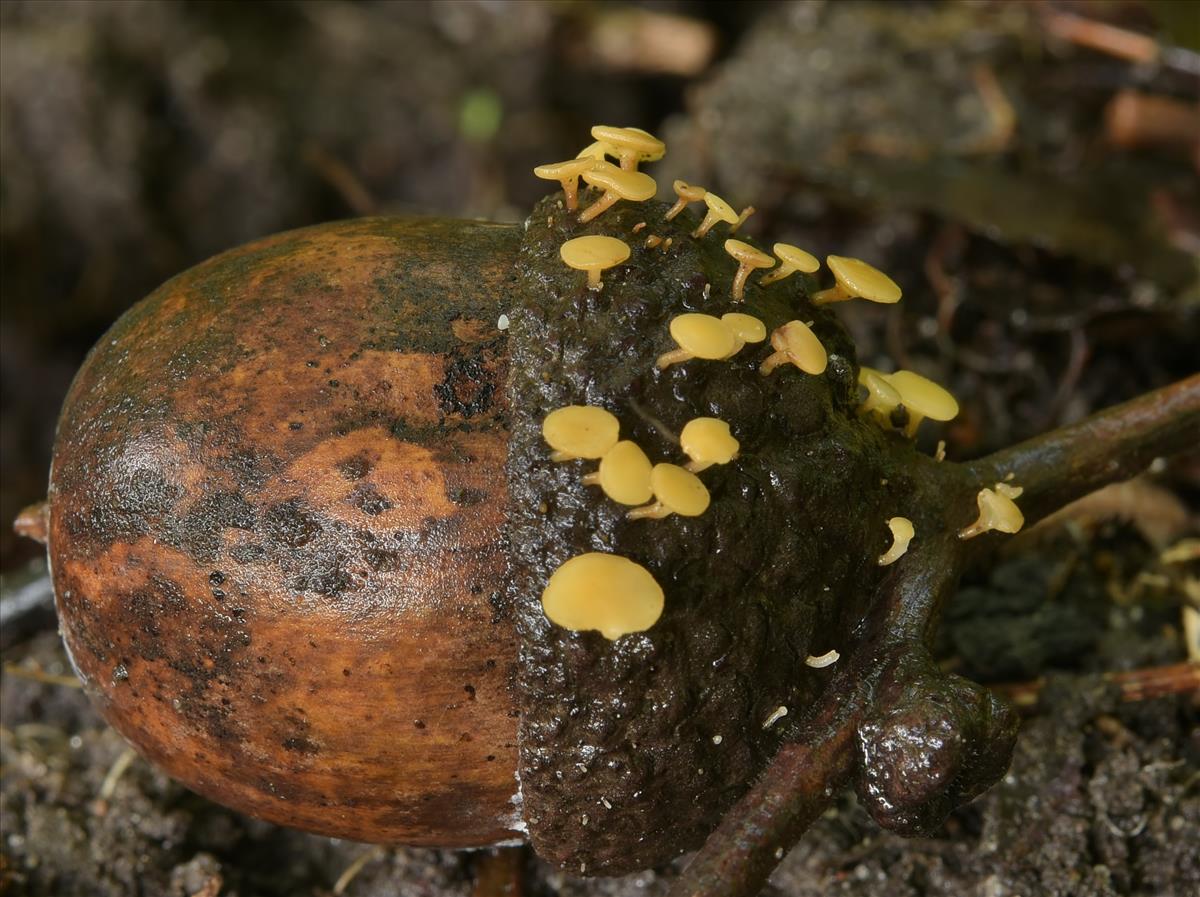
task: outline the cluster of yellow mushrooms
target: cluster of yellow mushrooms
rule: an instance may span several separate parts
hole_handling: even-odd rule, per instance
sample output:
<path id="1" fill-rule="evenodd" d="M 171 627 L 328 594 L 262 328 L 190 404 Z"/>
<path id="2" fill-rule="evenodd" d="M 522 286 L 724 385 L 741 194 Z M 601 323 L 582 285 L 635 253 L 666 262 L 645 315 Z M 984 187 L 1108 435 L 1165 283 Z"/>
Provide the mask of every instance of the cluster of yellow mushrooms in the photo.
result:
<path id="1" fill-rule="evenodd" d="M 713 465 L 734 461 L 740 445 L 725 421 L 699 417 L 686 424 L 679 438 L 687 464 L 653 463 L 634 441 L 620 439 L 618 418 L 600 407 L 572 405 L 552 411 L 543 421 L 543 435 L 554 461 L 596 460 L 598 468 L 582 477 L 582 483 L 599 487 L 610 500 L 629 506 L 628 519 L 702 515 L 710 504 L 709 492 L 697 474 Z M 663 610 L 663 591 L 649 571 L 627 558 L 593 551 L 565 561 L 550 578 L 542 596 L 543 611 L 553 623 L 574 630 L 595 630 L 611 640 L 652 627 Z M 657 194 L 657 183 L 637 166 L 663 158 L 665 143 L 641 129 L 597 126 L 591 130 L 594 140 L 576 159 L 534 168 L 537 177 L 561 182 L 567 211 L 577 211 L 579 180 L 603 192 L 577 216 L 580 223 L 590 222 L 620 201 L 645 202 Z M 913 438 L 922 420 L 948 421 L 958 415 L 958 404 L 949 392 L 921 375 L 903 370 L 888 374 L 862 366 L 858 380 L 866 394 L 858 412 L 889 430 L 894 418 L 904 421 L 905 435 Z M 689 312 L 672 318 L 668 330 L 677 348 L 658 356 L 658 369 L 694 360 L 728 361 L 746 346 L 767 340 L 765 323 L 751 315 L 733 312 L 719 316 Z M 740 304 L 749 278 L 756 270 L 771 271 L 758 278 L 760 288 L 776 283 L 797 272 L 814 275 L 820 268 L 819 260 L 799 247 L 776 242 L 772 256 L 731 236 L 723 247 L 737 264 L 729 299 Z M 810 296 L 816 306 L 858 298 L 889 305 L 900 301 L 901 289 L 890 277 L 862 260 L 830 255 L 826 261 L 835 285 Z M 770 334 L 771 353 L 758 366 L 764 376 L 789 363 L 809 376 L 825 373 L 828 353 L 808 323 L 793 319 Z M 632 250 L 624 240 L 595 234 L 565 241 L 559 252 L 568 267 L 586 272 L 589 289 L 603 289 L 602 272 L 627 262 Z M 677 179 L 672 186 L 678 199 L 663 218 L 669 222 L 692 202 L 704 202 L 705 217 L 690 236 L 700 240 L 722 222 L 732 235 L 753 211 L 751 206 L 739 214 L 729 203 L 707 189 Z M 989 531 L 1017 533 L 1024 520 L 1014 501 L 1023 490 L 1006 482 L 978 492 L 979 518 L 957 535 L 964 540 Z M 916 532 L 910 519 L 898 516 L 887 521 L 893 545 L 877 561 L 883 567 L 903 557 Z M 644 245 L 669 250 L 672 240 L 650 234 Z M 636 233 L 647 225 L 643 221 L 632 229 Z"/>

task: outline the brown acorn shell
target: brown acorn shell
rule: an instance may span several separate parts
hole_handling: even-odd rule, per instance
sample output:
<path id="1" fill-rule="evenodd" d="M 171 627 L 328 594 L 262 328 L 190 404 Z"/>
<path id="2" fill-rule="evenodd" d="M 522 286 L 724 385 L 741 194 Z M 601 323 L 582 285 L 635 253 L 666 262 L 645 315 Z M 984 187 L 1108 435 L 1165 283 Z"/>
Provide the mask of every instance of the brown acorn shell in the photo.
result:
<path id="1" fill-rule="evenodd" d="M 77 670 L 105 716 L 143 755 L 201 795 L 260 818 L 341 838 L 445 846 L 477 846 L 516 836 L 516 715 L 511 689 L 517 642 L 501 585 L 505 575 L 506 336 L 497 328 L 520 235 L 517 227 L 462 222 L 361 219 L 282 234 L 227 252 L 176 277 L 129 311 L 94 349 L 74 382 L 60 421 L 50 487 L 50 555 L 63 635 Z"/>

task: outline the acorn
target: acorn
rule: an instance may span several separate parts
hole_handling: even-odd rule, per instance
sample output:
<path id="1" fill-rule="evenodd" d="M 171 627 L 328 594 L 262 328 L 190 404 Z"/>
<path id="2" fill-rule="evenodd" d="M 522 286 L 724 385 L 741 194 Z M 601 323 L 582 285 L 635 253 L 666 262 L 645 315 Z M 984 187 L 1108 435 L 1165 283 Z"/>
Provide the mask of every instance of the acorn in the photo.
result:
<path id="1" fill-rule="evenodd" d="M 619 874 L 663 863 L 699 845 L 803 727 L 834 675 L 858 677 L 940 733 L 942 722 L 964 732 L 960 752 L 870 806 L 877 819 L 908 831 L 930 826 L 1002 773 L 1016 727 L 1002 705 L 925 661 L 917 634 L 892 633 L 889 646 L 918 646 L 911 664 L 862 667 L 895 608 L 885 587 L 933 551 L 988 543 L 954 536 L 975 516 L 980 474 L 927 457 L 859 415 L 854 345 L 832 311 L 815 305 L 794 280 L 749 294 L 736 313 L 775 335 L 770 347 L 733 334 L 703 362 L 655 363 L 675 346 L 679 317 L 703 306 L 721 329 L 734 306 L 710 300 L 707 276 L 736 276 L 719 242 L 691 237 L 690 212 L 662 224 L 676 241 L 669 254 L 637 247 L 601 291 L 586 290 L 558 253 L 565 241 L 591 235 L 630 239 L 649 211 L 627 202 L 584 224 L 547 196 L 524 225 L 370 217 L 276 235 L 222 254 L 174 278 L 127 312 L 92 350 L 69 391 L 59 424 L 49 487 L 47 540 L 62 634 L 74 667 L 102 713 L 145 757 L 198 793 L 255 817 L 343 839 L 466 848 L 529 839 L 540 854 L 574 874 Z M 639 521 L 588 478 L 622 439 L 634 443 L 663 475 L 649 485 L 670 514 Z M 689 471 L 673 463 L 700 450 L 677 435 L 698 418 L 716 418 L 737 443 Z M 895 540 L 882 524 L 902 512 L 921 539 L 893 565 L 879 565 Z M 973 696 L 952 705 L 922 698 L 953 687 Z M 821 365 L 805 364 L 808 342 L 820 349 Z M 862 717 L 864 726 L 888 711 L 883 703 Z M 872 782 L 894 761 L 881 753 Z M 799 324 L 807 342 L 784 339 Z"/>

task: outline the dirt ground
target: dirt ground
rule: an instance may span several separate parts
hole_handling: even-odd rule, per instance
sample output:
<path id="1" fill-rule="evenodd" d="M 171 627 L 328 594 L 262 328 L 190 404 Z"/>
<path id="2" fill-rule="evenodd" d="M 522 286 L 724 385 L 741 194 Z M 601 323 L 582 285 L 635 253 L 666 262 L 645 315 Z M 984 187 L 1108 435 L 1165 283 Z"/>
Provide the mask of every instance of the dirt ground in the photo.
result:
<path id="1" fill-rule="evenodd" d="M 1127 3 L 1107 8 L 1117 27 L 1154 36 L 1167 51 L 1158 64 L 1135 63 L 1052 30 L 1044 4 L 700 3 L 288 3 L 267 7 L 211 3 L 29 2 L 0 5 L 0 288 L 4 300 L 0 336 L 0 516 L 42 497 L 58 405 L 85 351 L 123 310 L 167 277 L 222 249 L 273 231 L 358 214 L 431 212 L 517 221 L 546 187 L 528 174 L 532 165 L 575 154 L 596 120 L 639 125 L 669 140 L 658 182 L 684 177 L 758 210 L 745 226 L 752 236 L 878 260 L 906 289 L 900 307 L 846 309 L 864 364 L 913 367 L 950 386 L 962 400 L 963 415 L 942 432 L 951 459 L 970 458 L 1196 371 L 1200 310 L 1197 148 L 1184 142 L 1120 142 L 1110 106 L 1124 92 L 1196 103 L 1194 24 L 1172 17 L 1173 4 Z M 786 857 L 771 882 L 776 895 L 1178 896 L 1200 894 L 1200 699 L 1195 694 L 1137 700 L 1106 675 L 1184 661 L 1183 609 L 1200 601 L 1185 541 L 1197 537 L 1200 456 L 1191 456 L 1093 500 L 1054 525 L 1019 537 L 993 570 L 972 571 L 943 623 L 938 652 L 949 667 L 1025 700 L 1025 723 L 1009 776 L 926 840 L 882 834 L 848 796 Z M 149 767 L 100 721 L 74 682 L 45 604 L 44 561 L 3 529 L 3 673 L 0 677 L 0 895 L 228 897 L 347 894 L 485 897 L 518 880 L 525 895 L 662 895 L 678 866 L 605 882 L 567 879 L 528 855 L 381 849 L 296 833 L 234 814 L 193 795 Z M 1061 3 L 1058 12 L 1100 14 L 1096 4 Z"/>

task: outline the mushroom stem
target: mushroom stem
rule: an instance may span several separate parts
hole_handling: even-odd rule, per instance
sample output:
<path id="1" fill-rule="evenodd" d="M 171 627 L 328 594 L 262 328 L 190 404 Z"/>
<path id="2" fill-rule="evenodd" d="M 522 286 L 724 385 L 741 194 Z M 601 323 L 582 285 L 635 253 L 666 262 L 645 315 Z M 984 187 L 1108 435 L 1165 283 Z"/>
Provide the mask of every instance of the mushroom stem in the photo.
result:
<path id="1" fill-rule="evenodd" d="M 688 205 L 690 201 L 681 196 L 680 196 L 668 211 L 664 217 L 664 220 L 669 221 L 675 217 Z"/>
<path id="2" fill-rule="evenodd" d="M 597 268 L 594 268 L 587 271 L 588 283 L 588 288 L 592 290 L 596 290 L 600 289 L 602 285 L 601 278 L 601 270 Z"/>
<path id="3" fill-rule="evenodd" d="M 742 302 L 744 299 L 744 287 L 749 274 L 755 267 L 742 262 L 739 266 L 732 283 L 732 298 L 734 302 Z"/>
<path id="4" fill-rule="evenodd" d="M 754 206 L 747 206 L 740 214 L 737 220 L 730 228 L 730 234 L 736 234 L 744 222 L 757 211 Z"/>
<path id="5" fill-rule="evenodd" d="M 581 479 L 582 484 L 592 486 L 597 486 L 601 485 L 601 481 L 599 471 L 594 471 L 584 475 Z"/>
<path id="6" fill-rule="evenodd" d="M 789 361 L 789 354 L 785 351 L 776 351 L 765 359 L 760 366 L 759 371 L 761 375 L 765 376 L 770 374 L 773 370 Z"/>
<path id="7" fill-rule="evenodd" d="M 565 203 L 567 211 L 576 211 L 578 203 L 577 200 L 579 177 L 580 176 L 576 175 L 571 177 L 562 179 L 561 184 L 565 199 Z"/>
<path id="8" fill-rule="evenodd" d="M 632 509 L 626 513 L 626 517 L 631 520 L 647 518 L 654 519 L 662 519 L 674 513 L 661 502 L 655 502 L 650 504 Z"/>
<path id="9" fill-rule="evenodd" d="M 1005 481 L 1008 474 L 1026 488 L 1021 507 L 1030 525 L 1072 501 L 1111 482 L 1127 479 L 1143 471 L 1154 459 L 1200 445 L 1200 374 L 1096 414 L 1077 424 L 1048 433 L 964 466 L 948 462 L 928 465 L 920 474 L 922 496 L 930 508 L 941 508 L 942 534 L 925 540 L 888 569 L 858 647 L 839 667 L 798 731 L 783 745 L 755 785 L 728 813 L 672 887 L 669 897 L 752 897 L 760 892 L 778 861 L 849 782 L 857 765 L 860 724 L 887 714 L 900 692 L 922 674 L 920 658 L 905 661 L 932 639 L 945 601 L 978 547 L 997 544 L 987 537 L 963 543 L 952 533 L 969 522 L 976 509 L 972 497 L 981 485 Z M 987 734 L 1000 744 L 1011 737 L 1011 712 Z"/>
<path id="10" fill-rule="evenodd" d="M 617 202 L 620 198 L 619 194 L 611 190 L 605 192 L 602 196 L 580 214 L 578 221 L 581 223 L 587 223 L 597 217 Z"/>
<path id="11" fill-rule="evenodd" d="M 659 369 L 665 369 L 673 364 L 683 362 L 695 357 L 692 353 L 684 349 L 680 348 L 661 354 L 657 360 L 656 364 Z"/>
<path id="12" fill-rule="evenodd" d="M 908 416 L 908 420 L 905 429 L 905 435 L 909 438 L 914 438 L 920 424 L 924 420 L 924 416 L 918 413 L 908 406 L 900 406 L 905 408 Z"/>
<path id="13" fill-rule="evenodd" d="M 551 461 L 559 463 L 578 459 L 578 456 L 558 450 L 553 450 L 549 456 Z"/>
<path id="14" fill-rule="evenodd" d="M 713 210 L 709 209 L 700 225 L 691 235 L 694 238 L 703 238 L 714 225 L 721 219 L 719 214 Z"/>
<path id="15" fill-rule="evenodd" d="M 758 282 L 760 286 L 766 286 L 783 279 L 796 271 L 795 267 L 786 264 L 782 264 L 778 269 L 763 276 Z"/>
<path id="16" fill-rule="evenodd" d="M 828 289 L 817 292 L 809 299 L 813 304 L 818 306 L 841 301 L 845 301 L 851 298 L 842 288 L 839 284 Z"/>
<path id="17" fill-rule="evenodd" d="M 707 469 L 713 466 L 715 462 L 709 461 L 702 462 L 698 461 L 691 461 L 685 465 L 684 464 L 685 469 L 693 473 L 698 473 Z"/>

